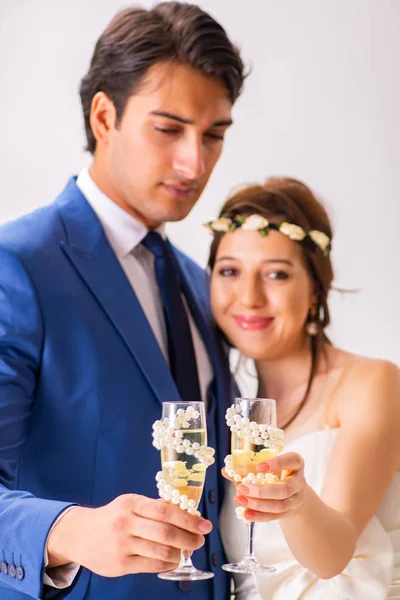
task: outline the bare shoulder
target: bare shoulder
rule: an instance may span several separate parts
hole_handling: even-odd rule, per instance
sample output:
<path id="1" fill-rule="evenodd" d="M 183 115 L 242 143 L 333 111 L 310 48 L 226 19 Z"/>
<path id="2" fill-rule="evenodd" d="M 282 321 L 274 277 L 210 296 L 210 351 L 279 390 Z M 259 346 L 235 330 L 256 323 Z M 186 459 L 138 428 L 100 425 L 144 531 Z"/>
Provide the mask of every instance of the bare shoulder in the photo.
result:
<path id="1" fill-rule="evenodd" d="M 349 355 L 348 365 L 343 368 L 343 375 L 337 393 L 337 402 L 338 416 L 340 421 L 357 418 L 365 418 L 365 413 L 372 415 L 375 421 L 387 424 L 391 419 L 395 419 L 397 428 L 400 423 L 400 369 L 393 363 L 389 361 L 364 357 L 355 355 Z"/>
<path id="2" fill-rule="evenodd" d="M 352 357 L 349 364 L 347 371 L 344 376 L 343 383 L 349 385 L 362 385 L 364 389 L 379 384 L 400 386 L 400 369 L 392 362 L 380 359 L 369 358 L 355 355 L 348 355 Z"/>

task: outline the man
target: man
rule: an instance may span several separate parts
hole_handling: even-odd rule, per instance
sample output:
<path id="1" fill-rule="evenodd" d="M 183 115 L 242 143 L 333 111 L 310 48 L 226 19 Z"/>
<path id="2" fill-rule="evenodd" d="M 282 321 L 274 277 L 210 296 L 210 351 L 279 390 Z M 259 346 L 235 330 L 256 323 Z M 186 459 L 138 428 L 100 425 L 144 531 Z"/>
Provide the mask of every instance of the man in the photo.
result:
<path id="1" fill-rule="evenodd" d="M 203 271 L 170 245 L 163 232 L 163 222 L 184 219 L 199 198 L 221 153 L 224 134 L 231 123 L 231 108 L 241 89 L 244 77 L 242 60 L 220 25 L 196 6 L 167 1 L 148 11 L 133 7 L 118 14 L 98 40 L 88 73 L 81 83 L 81 96 L 89 151 L 94 155 L 91 167 L 72 179 L 54 203 L 0 229 L 0 466 L 0 600 L 21 600 L 28 597 L 86 600 L 180 597 L 183 590 L 192 600 L 228 598 L 227 581 L 220 567 L 224 557 L 216 523 L 224 489 L 218 475 L 229 442 L 223 412 L 232 399 L 228 367 L 213 331 L 208 306 L 207 283 Z M 209 445 L 217 448 L 217 464 L 208 469 L 200 518 L 156 499 L 155 474 L 159 467 L 159 454 L 151 445 L 151 424 L 160 417 L 162 400 L 199 400 L 207 403 Z M 161 581 L 153 574 L 177 566 L 181 549 L 196 550 L 196 567 L 215 571 L 215 578 L 195 585 Z"/>

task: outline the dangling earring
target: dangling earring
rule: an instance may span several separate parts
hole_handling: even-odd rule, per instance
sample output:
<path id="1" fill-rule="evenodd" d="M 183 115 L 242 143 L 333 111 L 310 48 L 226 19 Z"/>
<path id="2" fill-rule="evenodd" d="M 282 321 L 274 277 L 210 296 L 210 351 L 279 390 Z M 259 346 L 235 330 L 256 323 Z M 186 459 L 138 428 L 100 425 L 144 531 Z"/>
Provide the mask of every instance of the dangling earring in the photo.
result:
<path id="1" fill-rule="evenodd" d="M 309 316 L 309 318 L 306 324 L 305 328 L 306 334 L 312 337 L 313 337 L 317 336 L 320 330 L 320 329 L 317 316 L 318 312 L 317 308 L 314 304 L 310 309 Z"/>

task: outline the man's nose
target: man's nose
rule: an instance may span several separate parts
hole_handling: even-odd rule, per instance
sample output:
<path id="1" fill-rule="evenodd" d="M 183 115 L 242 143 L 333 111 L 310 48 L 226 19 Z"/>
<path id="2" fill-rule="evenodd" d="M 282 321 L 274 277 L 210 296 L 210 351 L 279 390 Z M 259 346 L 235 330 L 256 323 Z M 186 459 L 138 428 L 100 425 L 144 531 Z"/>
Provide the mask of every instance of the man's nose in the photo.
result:
<path id="1" fill-rule="evenodd" d="M 184 177 L 191 180 L 198 179 L 205 173 L 205 150 L 201 140 L 193 139 L 182 141 L 177 150 L 175 157 L 173 166 L 175 171 L 180 173 Z"/>

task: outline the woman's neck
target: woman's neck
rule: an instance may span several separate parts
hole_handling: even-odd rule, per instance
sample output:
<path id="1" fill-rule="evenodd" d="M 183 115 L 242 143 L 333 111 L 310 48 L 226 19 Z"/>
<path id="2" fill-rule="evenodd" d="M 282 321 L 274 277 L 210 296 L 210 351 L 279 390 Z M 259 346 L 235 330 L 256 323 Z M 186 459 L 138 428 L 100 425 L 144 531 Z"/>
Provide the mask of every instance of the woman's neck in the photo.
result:
<path id="1" fill-rule="evenodd" d="M 259 381 L 259 386 L 258 395 L 261 397 L 268 397 L 275 398 L 280 400 L 290 396 L 299 388 L 303 389 L 307 384 L 310 372 L 312 360 L 311 348 L 309 339 L 306 339 L 300 346 L 284 356 L 257 361 L 255 365 Z"/>

